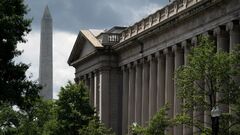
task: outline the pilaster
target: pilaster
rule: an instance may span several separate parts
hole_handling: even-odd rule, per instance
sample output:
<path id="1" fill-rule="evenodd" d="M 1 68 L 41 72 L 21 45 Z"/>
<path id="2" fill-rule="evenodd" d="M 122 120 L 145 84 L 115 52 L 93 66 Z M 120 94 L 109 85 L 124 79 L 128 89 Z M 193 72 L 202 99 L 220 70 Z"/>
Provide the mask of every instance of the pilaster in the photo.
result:
<path id="1" fill-rule="evenodd" d="M 175 45 L 173 48 L 174 53 L 175 55 L 174 64 L 175 72 L 180 66 L 184 65 L 184 53 L 182 48 L 181 45 Z M 174 83 L 174 117 L 182 112 L 181 109 L 181 105 L 183 101 L 181 99 L 177 98 L 177 86 L 175 81 Z M 174 127 L 174 135 L 182 135 L 183 133 L 183 127 L 182 125 L 180 126 Z"/>
<path id="2" fill-rule="evenodd" d="M 134 121 L 135 123 L 135 115 L 134 117 L 135 113 L 135 67 L 133 63 L 129 63 L 131 64 L 128 64 L 129 72 L 129 96 L 128 103 L 129 101 L 128 112 L 129 112 L 128 115 L 128 125 L 131 125 Z"/>
<path id="3" fill-rule="evenodd" d="M 189 61 L 188 60 L 188 56 L 190 52 L 192 45 L 191 47 L 191 42 L 188 40 L 186 40 L 181 43 L 182 47 L 184 50 L 184 65 L 187 65 Z M 183 135 L 189 135 L 193 134 L 193 129 L 187 126 L 183 126 Z M 191 117 L 193 116 L 193 112 L 191 110 L 190 112 L 186 113 Z M 183 103 L 185 102 L 184 100 Z"/>
<path id="4" fill-rule="evenodd" d="M 123 76 L 123 87 L 122 102 L 122 134 L 127 134 L 128 132 L 128 104 L 129 88 L 129 71 L 127 66 L 123 66 L 122 68 Z"/>
<path id="5" fill-rule="evenodd" d="M 149 56 L 150 66 L 150 74 L 149 95 L 152 98 L 149 98 L 149 118 L 150 120 L 157 111 L 157 62 L 154 54 L 153 54 Z"/>
<path id="6" fill-rule="evenodd" d="M 233 21 L 228 23 L 227 26 L 227 31 L 229 31 L 230 39 L 230 50 L 234 50 L 232 49 L 236 48 L 237 45 L 240 44 L 240 29 L 239 20 L 235 20 Z"/>
<path id="7" fill-rule="evenodd" d="M 142 92 L 142 125 L 146 125 L 149 119 L 149 63 L 147 59 L 148 58 L 143 58 L 143 70 L 142 85 L 143 83 L 142 89 L 143 87 Z"/>
<path id="8" fill-rule="evenodd" d="M 166 65 L 165 54 L 164 56 L 163 51 L 156 53 L 157 61 L 157 110 L 158 110 L 162 107 L 164 106 L 165 102 L 165 71 Z"/>
<path id="9" fill-rule="evenodd" d="M 226 30 L 226 26 L 220 26 L 214 29 L 214 35 L 215 35 L 217 39 L 216 38 L 217 47 L 217 51 L 221 51 L 220 50 L 228 52 L 229 50 L 229 34 Z"/>
<path id="10" fill-rule="evenodd" d="M 90 103 L 93 107 L 94 105 L 94 78 L 93 73 L 89 73 L 88 77 L 89 76 L 90 83 L 89 85 L 90 95 L 89 93 L 90 97 Z"/>
<path id="11" fill-rule="evenodd" d="M 169 104 L 170 108 L 168 112 L 168 116 L 171 118 L 173 118 L 174 114 L 174 109 L 173 111 L 174 105 L 174 80 L 173 82 L 174 74 L 174 53 L 172 52 L 172 48 L 166 48 L 165 50 L 164 48 L 164 53 L 166 56 L 166 68 L 165 85 L 165 102 Z M 173 134 L 173 128 L 169 128 L 168 130 L 167 128 L 167 133 L 169 134 Z"/>
<path id="12" fill-rule="evenodd" d="M 143 123 L 142 122 L 141 118 L 142 112 L 142 60 L 137 60 L 139 61 L 135 61 L 136 72 L 135 87 L 135 122 L 137 122 L 139 124 Z"/>

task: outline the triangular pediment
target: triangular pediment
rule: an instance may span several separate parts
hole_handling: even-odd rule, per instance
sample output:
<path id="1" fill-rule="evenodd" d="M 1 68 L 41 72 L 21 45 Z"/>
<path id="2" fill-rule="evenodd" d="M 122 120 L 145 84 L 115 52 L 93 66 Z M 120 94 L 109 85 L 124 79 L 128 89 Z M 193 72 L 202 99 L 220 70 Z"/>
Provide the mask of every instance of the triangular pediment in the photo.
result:
<path id="1" fill-rule="evenodd" d="M 96 49 L 90 42 L 86 40 L 83 44 L 80 49 L 78 58 L 80 59 L 89 55 L 90 54 L 91 54 L 96 51 Z"/>
<path id="2" fill-rule="evenodd" d="M 73 48 L 71 52 L 70 56 L 68 60 L 68 64 L 71 65 L 72 65 L 72 63 L 78 60 L 80 60 L 85 57 L 86 57 L 95 52 L 98 48 L 102 48 L 103 47 L 102 45 L 94 35 L 88 30 L 81 30 L 76 40 Z"/>

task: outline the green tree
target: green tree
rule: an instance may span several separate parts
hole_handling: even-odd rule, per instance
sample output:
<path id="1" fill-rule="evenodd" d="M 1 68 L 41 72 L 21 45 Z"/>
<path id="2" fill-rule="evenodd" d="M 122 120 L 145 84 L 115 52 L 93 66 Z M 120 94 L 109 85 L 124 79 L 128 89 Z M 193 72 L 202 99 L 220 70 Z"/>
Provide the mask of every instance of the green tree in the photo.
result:
<path id="1" fill-rule="evenodd" d="M 49 128 L 49 123 L 53 124 L 51 125 L 52 130 L 55 125 L 54 124 L 55 123 L 51 123 L 52 121 L 56 120 L 56 114 L 55 110 L 56 107 L 54 102 L 50 101 L 45 101 L 41 100 L 35 104 L 30 114 L 16 108 L 14 108 L 10 105 L 6 104 L 2 104 L 0 107 L 0 128 L 1 126 L 0 134 L 9 135 L 37 135 L 42 135 L 51 128 Z M 47 135 L 52 135 L 50 134 L 44 134 Z"/>
<path id="2" fill-rule="evenodd" d="M 23 0 L 1 0 L 0 3 L 0 61 L 0 105 L 4 102 L 12 105 L 16 105 L 22 109 L 29 110 L 33 105 L 35 100 L 37 100 L 38 94 L 40 87 L 34 82 L 28 80 L 25 73 L 29 66 L 23 63 L 16 64 L 13 59 L 13 58 L 18 56 L 22 53 L 16 49 L 18 43 L 27 41 L 23 38 L 30 30 L 30 26 L 31 20 L 24 18 L 27 12 L 27 8 L 24 4 Z"/>
<path id="3" fill-rule="evenodd" d="M 61 88 L 61 90 L 59 94 L 59 98 L 56 102 L 57 106 L 57 120 L 60 126 L 58 131 L 62 134 L 67 135 L 78 135 L 79 133 L 79 129 L 83 127 L 83 125 L 88 125 L 89 121 L 93 119 L 94 113 L 94 109 L 90 106 L 89 101 L 88 93 L 86 87 L 82 84 L 84 83 L 76 84 L 72 84 L 70 81 L 66 86 Z"/>
<path id="4" fill-rule="evenodd" d="M 19 127 L 20 125 L 19 116 L 20 114 L 12 109 L 12 105 L 11 107 L 10 105 L 5 103 L 0 105 L 0 125 L 1 131 L 0 129 L 0 134 L 8 135 L 12 135 L 17 133 L 17 128 L 16 128 L 11 125 L 17 126 L 15 127 Z"/>
<path id="5" fill-rule="evenodd" d="M 18 129 L 18 135 L 33 135 L 31 134 L 38 135 L 43 135 L 45 131 L 46 132 L 49 127 L 48 126 L 49 123 L 55 120 L 56 120 L 56 103 L 50 100 L 49 101 L 45 100 L 39 100 L 32 108 L 31 112 L 27 113 L 22 113 L 22 116 L 20 120 L 20 126 L 16 129 Z M 54 124 L 50 126 L 54 127 L 55 126 L 54 123 L 50 123 L 52 124 Z"/>
<path id="6" fill-rule="evenodd" d="M 59 125 L 57 120 L 58 119 L 54 118 L 52 119 L 51 119 L 44 124 L 44 126 L 43 130 L 42 135 L 58 135 L 58 129 Z"/>
<path id="7" fill-rule="evenodd" d="M 61 90 L 59 94 L 59 98 L 56 102 L 56 119 L 52 119 L 49 123 L 45 125 L 46 127 L 44 133 L 44 135 L 56 135 L 60 134 L 65 135 L 113 135 L 113 134 L 112 130 L 105 127 L 103 123 L 101 123 L 96 113 L 90 104 L 89 99 L 89 95 L 88 90 L 84 85 L 82 82 L 79 84 L 74 84 L 70 82 L 69 81 L 67 85 L 66 86 L 61 88 Z M 54 130 L 54 132 L 52 131 L 50 130 Z M 53 126 L 50 125 L 53 124 Z M 58 128 L 53 128 L 56 127 Z"/>
<path id="8" fill-rule="evenodd" d="M 101 123 L 97 117 L 93 119 L 89 122 L 89 124 L 88 125 L 84 125 L 79 131 L 79 134 L 82 135 L 114 135 L 113 131 L 111 129 L 107 129 L 104 125 L 104 124 Z"/>
<path id="9" fill-rule="evenodd" d="M 231 109 L 231 114 L 227 111 L 222 110 L 223 112 L 220 119 L 220 134 L 226 134 L 230 130 L 240 123 L 239 119 L 239 115 L 234 115 L 240 111 L 234 108 L 239 105 L 240 91 L 239 83 L 237 83 L 235 77 L 240 75 L 240 70 L 239 66 L 240 62 L 239 56 L 240 58 L 239 47 L 236 51 L 228 52 L 221 51 L 216 52 L 215 43 L 207 38 L 205 37 L 201 37 L 197 47 L 194 47 L 191 51 L 188 57 L 188 65 L 185 65 L 179 68 L 176 73 L 176 82 L 178 90 L 178 96 L 184 100 L 183 109 L 186 115 L 187 112 L 192 110 L 199 111 L 211 111 L 213 107 L 219 106 L 223 108 L 229 105 Z M 203 132 L 209 130 L 205 127 L 204 127 L 202 122 L 195 118 L 193 118 L 193 125 L 198 128 Z M 232 124 L 225 124 L 230 122 Z M 219 98 L 216 96 L 219 95 Z M 211 125 L 208 126 L 211 127 Z"/>
<path id="10" fill-rule="evenodd" d="M 179 121 L 174 119 L 169 118 L 167 112 L 169 109 L 168 105 L 165 105 L 153 116 L 146 127 L 143 127 L 137 124 L 138 123 L 133 123 L 133 124 L 130 128 L 131 133 L 134 135 L 142 135 L 140 134 L 147 135 L 164 135 L 164 133 L 166 129 L 175 125 L 179 124 Z"/>
<path id="11" fill-rule="evenodd" d="M 21 51 L 16 49 L 18 43 L 24 43 L 27 41 L 23 38 L 30 32 L 30 27 L 31 19 L 24 18 L 28 10 L 26 4 L 25 6 L 23 0 L 1 0 L 0 3 L 0 65 L 0 115 L 1 123 L 0 132 L 4 134 L 18 134 L 18 128 L 22 126 L 23 118 L 32 112 L 33 108 L 35 104 L 40 98 L 38 94 L 41 87 L 35 82 L 29 80 L 25 73 L 29 66 L 23 63 L 15 63 L 14 58 L 21 55 Z"/>

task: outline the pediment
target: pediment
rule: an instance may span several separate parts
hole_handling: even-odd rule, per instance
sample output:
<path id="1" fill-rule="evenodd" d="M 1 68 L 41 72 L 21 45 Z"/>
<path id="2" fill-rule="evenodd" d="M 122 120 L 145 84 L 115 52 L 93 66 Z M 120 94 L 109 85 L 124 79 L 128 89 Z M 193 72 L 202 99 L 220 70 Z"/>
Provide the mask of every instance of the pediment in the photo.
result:
<path id="1" fill-rule="evenodd" d="M 87 56 L 92 53 L 96 51 L 96 48 L 94 47 L 93 46 L 90 42 L 86 40 L 83 44 L 80 49 L 78 58 L 80 59 Z"/>
<path id="2" fill-rule="evenodd" d="M 102 45 L 96 38 L 89 30 L 81 30 L 76 40 L 73 48 L 71 52 L 70 56 L 68 60 L 68 64 L 71 65 L 72 65 L 72 63 L 83 58 L 88 56 L 90 54 L 94 53 L 98 48 L 102 48 L 103 47 Z"/>

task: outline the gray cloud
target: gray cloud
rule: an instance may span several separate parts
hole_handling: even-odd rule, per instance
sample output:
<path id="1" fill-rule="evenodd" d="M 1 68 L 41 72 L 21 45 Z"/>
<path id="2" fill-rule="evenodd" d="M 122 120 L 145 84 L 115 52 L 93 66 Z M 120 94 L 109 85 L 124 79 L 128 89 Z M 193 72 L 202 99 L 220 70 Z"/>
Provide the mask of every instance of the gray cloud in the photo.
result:
<path id="1" fill-rule="evenodd" d="M 33 29 L 40 29 L 40 22 L 43 12 L 45 6 L 48 5 L 52 14 L 55 28 L 56 29 L 64 30 L 76 33 L 81 29 L 88 29 L 92 28 L 97 29 L 102 29 L 109 28 L 116 25 L 122 26 L 125 25 L 129 25 L 140 19 L 148 14 L 145 10 L 149 8 L 155 7 L 160 7 L 167 4 L 168 0 L 25 0 L 31 10 L 29 13 L 29 16 L 34 18 L 32 25 Z"/>

